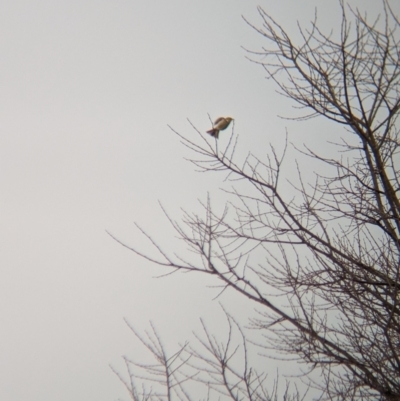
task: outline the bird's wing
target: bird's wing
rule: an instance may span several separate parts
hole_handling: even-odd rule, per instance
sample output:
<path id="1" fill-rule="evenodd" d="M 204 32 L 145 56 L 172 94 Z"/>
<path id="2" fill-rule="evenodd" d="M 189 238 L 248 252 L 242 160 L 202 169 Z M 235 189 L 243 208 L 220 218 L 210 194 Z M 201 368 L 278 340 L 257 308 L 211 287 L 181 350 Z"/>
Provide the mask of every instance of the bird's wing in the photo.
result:
<path id="1" fill-rule="evenodd" d="M 216 126 L 216 125 L 226 119 L 224 117 L 221 117 L 217 118 L 214 122 L 214 126 Z"/>

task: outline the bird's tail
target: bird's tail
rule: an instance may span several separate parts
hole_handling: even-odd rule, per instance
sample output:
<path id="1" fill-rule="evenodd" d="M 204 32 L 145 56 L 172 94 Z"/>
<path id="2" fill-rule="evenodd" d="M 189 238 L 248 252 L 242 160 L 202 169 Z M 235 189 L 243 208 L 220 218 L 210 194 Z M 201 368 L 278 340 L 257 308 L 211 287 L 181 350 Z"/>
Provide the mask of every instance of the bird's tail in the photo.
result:
<path id="1" fill-rule="evenodd" d="M 219 130 L 214 128 L 212 129 L 207 131 L 205 131 L 209 134 L 217 139 L 218 139 L 219 135 Z"/>

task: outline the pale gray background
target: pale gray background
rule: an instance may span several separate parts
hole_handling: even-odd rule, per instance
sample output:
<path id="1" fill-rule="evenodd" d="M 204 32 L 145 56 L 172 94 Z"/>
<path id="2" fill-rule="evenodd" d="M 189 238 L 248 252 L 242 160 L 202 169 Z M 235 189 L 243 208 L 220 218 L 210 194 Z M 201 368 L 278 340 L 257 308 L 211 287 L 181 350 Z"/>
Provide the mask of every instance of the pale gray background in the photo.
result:
<path id="1" fill-rule="evenodd" d="M 196 174 L 193 167 L 183 159 L 189 155 L 166 125 L 171 125 L 184 135 L 195 135 L 187 122 L 188 117 L 202 132 L 209 128 L 208 113 L 214 118 L 223 115 L 235 116 L 235 128 L 243 151 L 252 150 L 262 157 L 270 141 L 281 148 L 286 127 L 300 143 L 312 140 L 318 145 L 319 127 L 315 122 L 299 124 L 278 119 L 277 114 L 291 115 L 290 103 L 275 93 L 273 84 L 265 80 L 263 70 L 245 59 L 245 52 L 241 46 L 257 51 L 263 43 L 262 38 L 246 25 L 241 15 L 259 25 L 256 7 L 259 3 L 292 33 L 296 34 L 296 19 L 306 24 L 313 16 L 317 5 L 322 26 L 338 28 L 339 7 L 335 0 L 201 0 L 150 1 L 146 0 L 57 0 L 2 0 L 0 4 L 0 244 L 0 401 L 114 400 L 125 395 L 124 388 L 108 367 L 109 363 L 124 371 L 120 356 L 141 354 L 123 320 L 124 316 L 139 329 L 147 329 L 149 320 L 154 321 L 168 345 L 184 339 L 199 326 L 200 315 L 211 322 L 221 316 L 215 290 L 205 287 L 213 282 L 200 276 L 182 275 L 156 280 L 152 276 L 162 273 L 113 241 L 106 233 L 106 229 L 127 243 L 148 247 L 133 225 L 135 220 L 167 246 L 172 243 L 172 233 L 158 205 L 159 199 L 178 219 L 181 205 L 189 210 L 197 207 L 197 198 L 204 199 L 208 190 L 217 199 L 221 176 Z M 229 294 L 221 299 L 231 312 L 246 317 L 250 306 Z M 381 8 L 378 0 L 351 0 L 350 4 L 375 12 Z M 221 144 L 228 137 L 221 134 Z"/>

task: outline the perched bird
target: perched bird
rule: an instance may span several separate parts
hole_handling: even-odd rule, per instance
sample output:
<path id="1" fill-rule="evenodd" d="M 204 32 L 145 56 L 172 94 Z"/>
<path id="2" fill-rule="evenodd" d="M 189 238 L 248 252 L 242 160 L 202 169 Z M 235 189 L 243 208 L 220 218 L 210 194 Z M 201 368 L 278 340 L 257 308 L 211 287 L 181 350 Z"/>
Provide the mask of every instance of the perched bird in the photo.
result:
<path id="1" fill-rule="evenodd" d="M 220 137 L 219 136 L 219 132 L 222 130 L 225 130 L 229 125 L 233 118 L 229 117 L 219 117 L 214 121 L 213 128 L 210 130 L 206 131 L 207 133 L 216 138 Z"/>

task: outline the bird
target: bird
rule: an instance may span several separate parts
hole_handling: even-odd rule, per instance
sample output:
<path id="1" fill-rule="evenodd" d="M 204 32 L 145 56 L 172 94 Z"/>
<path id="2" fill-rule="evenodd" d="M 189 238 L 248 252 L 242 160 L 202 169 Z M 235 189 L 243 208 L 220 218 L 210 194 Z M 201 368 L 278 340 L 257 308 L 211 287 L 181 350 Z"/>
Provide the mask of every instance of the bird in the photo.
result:
<path id="1" fill-rule="evenodd" d="M 219 135 L 219 132 L 226 129 L 229 125 L 233 118 L 229 117 L 219 117 L 214 121 L 213 128 L 207 131 L 206 132 L 217 139 L 218 139 Z"/>

